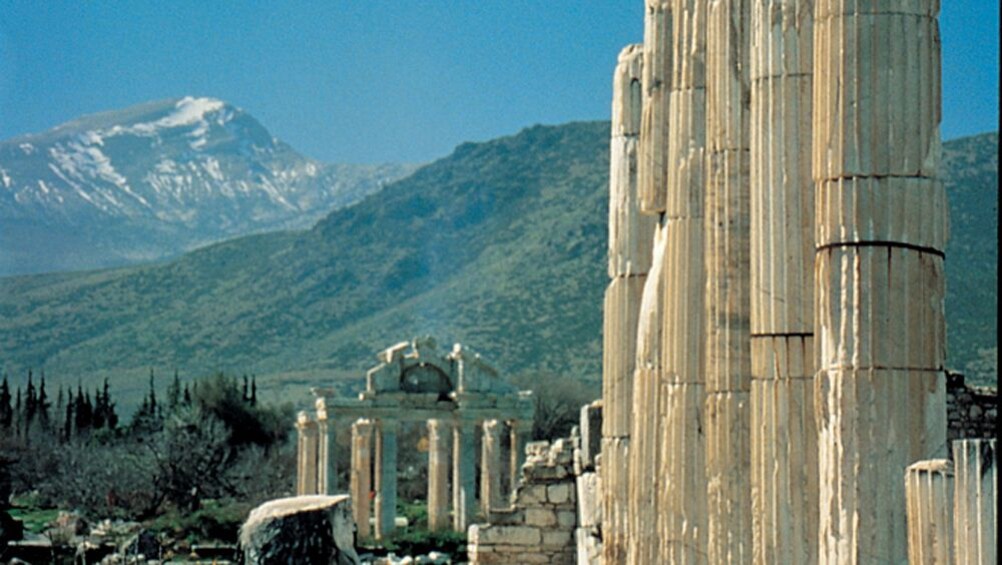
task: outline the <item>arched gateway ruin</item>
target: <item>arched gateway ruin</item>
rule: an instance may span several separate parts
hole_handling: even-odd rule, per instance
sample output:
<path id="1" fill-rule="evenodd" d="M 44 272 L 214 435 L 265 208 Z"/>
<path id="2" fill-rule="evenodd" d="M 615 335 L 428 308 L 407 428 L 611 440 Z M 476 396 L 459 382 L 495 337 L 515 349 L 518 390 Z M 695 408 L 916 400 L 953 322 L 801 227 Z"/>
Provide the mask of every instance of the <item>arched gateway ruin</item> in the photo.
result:
<path id="1" fill-rule="evenodd" d="M 510 431 L 509 487 L 511 491 L 524 458 L 525 444 L 532 429 L 534 406 L 530 391 L 519 391 L 499 377 L 498 371 L 483 361 L 480 355 L 456 343 L 450 352 L 440 352 L 434 339 L 426 337 L 394 345 L 376 354 L 380 363 L 366 372 L 366 389 L 356 397 L 343 397 L 332 388 L 314 388 L 315 413 L 300 412 L 297 419 L 298 441 L 297 495 L 332 494 L 338 491 L 334 439 L 339 425 L 352 425 L 350 491 L 359 537 L 369 536 L 370 490 L 374 490 L 375 535 L 378 539 L 394 531 L 397 490 L 397 433 L 401 422 L 426 421 L 428 429 L 428 529 L 444 529 L 448 524 L 450 500 L 448 493 L 450 463 L 448 444 L 449 431 L 452 436 L 452 528 L 463 532 L 473 517 L 478 499 L 483 507 L 497 506 L 501 498 L 501 475 L 500 422 L 506 422 Z M 475 431 L 482 430 L 480 492 L 476 493 L 475 460 Z"/>

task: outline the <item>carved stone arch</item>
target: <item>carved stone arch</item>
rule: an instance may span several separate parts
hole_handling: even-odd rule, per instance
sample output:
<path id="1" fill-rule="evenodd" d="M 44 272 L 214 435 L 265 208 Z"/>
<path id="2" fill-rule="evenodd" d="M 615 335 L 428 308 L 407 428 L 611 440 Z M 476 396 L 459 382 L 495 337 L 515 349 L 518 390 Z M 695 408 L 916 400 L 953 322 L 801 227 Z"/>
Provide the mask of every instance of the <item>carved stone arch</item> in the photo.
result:
<path id="1" fill-rule="evenodd" d="M 400 374 L 400 391 L 411 393 L 426 393 L 447 394 L 455 389 L 447 373 L 433 363 L 425 362 L 420 362 L 404 369 Z"/>

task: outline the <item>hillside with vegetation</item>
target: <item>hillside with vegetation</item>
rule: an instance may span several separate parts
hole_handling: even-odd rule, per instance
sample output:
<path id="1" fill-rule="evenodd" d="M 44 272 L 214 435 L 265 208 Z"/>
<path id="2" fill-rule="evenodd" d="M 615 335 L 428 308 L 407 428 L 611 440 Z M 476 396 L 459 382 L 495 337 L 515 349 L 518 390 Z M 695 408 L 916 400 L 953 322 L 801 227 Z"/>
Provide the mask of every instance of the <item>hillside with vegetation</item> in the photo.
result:
<path id="1" fill-rule="evenodd" d="M 171 262 L 116 270 L 0 279 L 0 363 L 11 376 L 44 369 L 52 383 L 110 378 L 115 389 L 140 400 L 149 370 L 193 376 L 217 371 L 256 374 L 264 395 L 277 393 L 298 400 L 307 387 L 338 379 L 347 389 L 357 387 L 376 350 L 419 334 L 432 334 L 445 343 L 457 341 L 472 347 L 507 374 L 530 379 L 561 374 L 597 384 L 601 365 L 601 303 L 607 280 L 605 262 L 607 229 L 608 121 L 531 127 L 515 135 L 481 143 L 469 143 L 353 206 L 332 213 L 309 231 L 272 233 L 233 240 L 195 251 Z M 995 380 L 994 370 L 978 360 L 994 355 L 997 295 L 997 134 L 988 134 L 945 143 L 945 176 L 953 210 L 952 239 L 947 253 L 950 366 L 968 370 L 973 380 Z"/>

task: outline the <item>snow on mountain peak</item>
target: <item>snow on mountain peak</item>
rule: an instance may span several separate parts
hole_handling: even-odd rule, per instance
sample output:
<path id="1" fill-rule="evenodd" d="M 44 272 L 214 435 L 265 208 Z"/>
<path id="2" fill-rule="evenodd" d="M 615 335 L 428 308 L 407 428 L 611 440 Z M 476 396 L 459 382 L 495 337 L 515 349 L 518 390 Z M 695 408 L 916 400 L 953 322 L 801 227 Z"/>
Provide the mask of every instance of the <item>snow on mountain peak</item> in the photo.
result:
<path id="1" fill-rule="evenodd" d="M 115 125 L 103 133 L 110 136 L 122 134 L 147 135 L 154 135 L 164 129 L 196 125 L 198 126 L 193 134 L 194 137 L 201 137 L 207 130 L 208 126 L 207 115 L 220 110 L 226 106 L 224 102 L 218 99 L 202 97 L 198 98 L 187 96 L 176 102 L 172 111 L 162 118 L 152 121 L 137 123 L 130 126 Z M 223 124 L 226 120 L 226 116 L 219 121 Z"/>

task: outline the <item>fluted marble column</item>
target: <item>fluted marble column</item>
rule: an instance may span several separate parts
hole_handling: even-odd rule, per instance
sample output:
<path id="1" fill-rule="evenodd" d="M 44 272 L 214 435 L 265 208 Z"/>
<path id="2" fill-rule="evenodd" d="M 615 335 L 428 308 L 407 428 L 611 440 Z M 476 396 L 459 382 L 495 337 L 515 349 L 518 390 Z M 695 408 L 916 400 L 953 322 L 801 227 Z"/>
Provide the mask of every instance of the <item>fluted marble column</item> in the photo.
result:
<path id="1" fill-rule="evenodd" d="M 318 441 L 317 474 L 318 494 L 334 494 L 337 490 L 336 434 L 336 423 L 325 408 L 318 406 L 317 411 L 317 420 L 319 436 Z"/>
<path id="2" fill-rule="evenodd" d="M 438 531 L 448 527 L 448 518 L 450 494 L 448 489 L 450 468 L 449 459 L 449 439 L 451 435 L 449 423 L 443 420 L 429 420 L 427 424 L 428 434 L 428 458 L 428 527 L 430 531 Z"/>
<path id="3" fill-rule="evenodd" d="M 475 422 L 458 419 L 453 426 L 453 484 L 453 530 L 464 532 L 472 521 L 476 507 L 475 491 L 476 487 L 475 466 Z"/>
<path id="4" fill-rule="evenodd" d="M 707 529 L 708 559 L 710 563 L 750 563 L 752 556 L 752 536 L 749 429 L 750 425 L 750 257 L 749 119 L 750 91 L 749 78 L 750 0 L 710 0 L 706 33 L 707 159 L 704 228 L 706 259 L 706 401 L 705 405 Z"/>
<path id="5" fill-rule="evenodd" d="M 658 411 L 661 451 L 658 463 L 658 528 L 660 547 L 656 563 L 705 563 L 707 548 L 707 518 L 705 452 L 705 307 L 704 224 L 706 125 L 706 28 L 708 0 L 672 0 L 673 67 L 669 117 L 669 142 L 668 189 L 665 218 L 664 313 L 662 321 L 662 359 L 661 405 Z"/>
<path id="6" fill-rule="evenodd" d="M 996 440 L 977 439 L 973 440 L 960 440 L 953 442 L 953 454 L 955 467 L 954 514 L 955 564 L 960 565 L 989 565 L 997 563 L 997 531 L 998 489 Z"/>
<path id="7" fill-rule="evenodd" d="M 501 506 L 501 459 L 499 422 L 495 420 L 486 420 L 482 423 L 480 497 L 481 509 L 485 518 L 489 521 L 491 509 Z"/>
<path id="8" fill-rule="evenodd" d="M 382 418 L 378 422 L 376 453 L 377 467 L 377 478 L 375 506 L 376 539 L 382 539 L 391 534 L 395 529 L 397 488 L 397 434 L 399 426 L 399 422 L 395 420 Z"/>
<path id="9" fill-rule="evenodd" d="M 613 80 L 612 127 L 610 158 L 609 247 L 608 271 L 611 281 L 605 295 L 603 341 L 603 395 L 602 454 L 607 464 L 602 466 L 603 560 L 607 563 L 622 563 L 626 560 L 628 503 L 628 459 L 633 408 L 633 384 L 636 356 L 636 335 L 641 296 L 652 258 L 653 235 L 657 224 L 656 216 L 641 215 L 638 191 L 638 136 L 641 126 L 641 87 L 644 54 L 642 45 L 629 45 L 620 52 Z"/>
<path id="10" fill-rule="evenodd" d="M 816 186 L 816 305 L 817 375 L 816 386 L 819 462 L 819 561 L 823 563 L 903 562 L 907 557 L 904 489 L 897 487 L 909 463 L 946 455 L 945 386 L 944 260 L 948 211 L 943 187 L 937 177 L 940 154 L 940 75 L 938 17 L 939 0 L 861 1 L 816 0 L 814 31 L 813 169 Z"/>
<path id="11" fill-rule="evenodd" d="M 953 519 L 954 477 L 952 461 L 944 459 L 937 459 L 914 463 L 907 468 L 905 476 L 905 489 L 907 504 L 908 544 L 908 563 L 918 565 L 953 565 Z"/>
<path id="12" fill-rule="evenodd" d="M 814 189 L 811 167 L 814 0 L 751 0 L 750 114 L 751 266 L 750 291 L 751 318 L 751 479 L 754 563 L 817 563 L 817 437 L 813 395 Z"/>
<path id="13" fill-rule="evenodd" d="M 672 70 L 672 37 L 671 0 L 645 0 L 642 90 L 641 103 L 637 104 L 635 99 L 630 101 L 631 110 L 642 112 L 639 130 L 639 142 L 637 168 L 638 184 L 638 197 L 640 208 L 644 213 L 657 215 L 665 212 L 667 191 L 669 136 L 668 118 Z M 614 106 L 613 119 L 617 118 Z"/>
<path id="14" fill-rule="evenodd" d="M 306 412 L 299 412 L 296 424 L 298 436 L 297 495 L 312 495 L 317 494 L 318 428 L 316 421 L 312 420 Z"/>
<path id="15" fill-rule="evenodd" d="M 352 424 L 351 457 L 350 494 L 352 498 L 352 509 L 359 539 L 371 536 L 370 523 L 369 525 L 372 501 L 370 499 L 372 466 L 371 451 L 372 421 L 365 419 L 360 419 Z"/>

